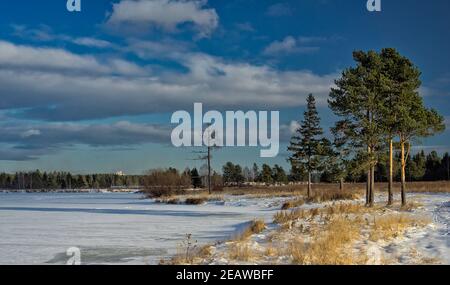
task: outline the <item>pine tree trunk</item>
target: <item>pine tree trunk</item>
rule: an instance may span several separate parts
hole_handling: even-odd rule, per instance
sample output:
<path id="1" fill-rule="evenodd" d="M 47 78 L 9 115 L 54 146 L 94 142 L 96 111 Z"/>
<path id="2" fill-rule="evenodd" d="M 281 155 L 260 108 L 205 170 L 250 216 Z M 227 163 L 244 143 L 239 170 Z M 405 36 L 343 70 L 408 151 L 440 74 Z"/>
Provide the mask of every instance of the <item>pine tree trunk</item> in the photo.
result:
<path id="1" fill-rule="evenodd" d="M 393 203 L 393 141 L 394 140 L 390 139 L 389 148 L 389 164 L 388 183 L 388 205 L 392 205 Z"/>
<path id="2" fill-rule="evenodd" d="M 370 187 L 371 175 L 370 168 L 367 172 L 366 190 L 366 205 L 369 205 Z"/>
<path id="3" fill-rule="evenodd" d="M 373 207 L 374 203 L 374 199 L 375 185 L 375 167 L 373 164 L 371 167 L 371 174 L 370 191 L 369 206 L 372 207 Z"/>
<path id="4" fill-rule="evenodd" d="M 342 177 L 340 180 L 340 191 L 344 191 L 344 180 Z"/>
<path id="5" fill-rule="evenodd" d="M 401 145 L 401 196 L 402 206 L 405 206 L 406 204 L 406 181 L 406 167 L 405 148 L 405 144 L 402 140 Z"/>
<path id="6" fill-rule="evenodd" d="M 371 170 L 370 165 L 367 172 L 366 187 L 366 206 L 368 206 L 370 202 L 370 198 L 371 186 Z M 368 149 L 368 154 L 370 154 L 371 150 L 369 146 Z"/>
<path id="7" fill-rule="evenodd" d="M 307 193 L 307 197 L 310 198 L 311 196 L 311 174 L 309 170 L 308 172 L 308 182 Z"/>

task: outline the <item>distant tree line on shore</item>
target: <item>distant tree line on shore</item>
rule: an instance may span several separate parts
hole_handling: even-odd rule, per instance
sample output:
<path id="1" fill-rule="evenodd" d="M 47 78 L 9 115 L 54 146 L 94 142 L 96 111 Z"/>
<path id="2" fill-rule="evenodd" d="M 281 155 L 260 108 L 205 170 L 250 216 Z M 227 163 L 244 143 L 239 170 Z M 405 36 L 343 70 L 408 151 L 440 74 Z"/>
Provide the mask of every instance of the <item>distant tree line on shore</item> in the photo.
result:
<path id="1" fill-rule="evenodd" d="M 68 172 L 42 172 L 37 170 L 30 172 L 18 172 L 14 174 L 2 173 L 0 175 L 0 189 L 31 189 L 35 190 L 40 189 L 105 189 L 113 187 L 136 187 L 142 185 L 144 177 L 141 175 L 129 175 L 107 174 L 79 174 L 75 175 Z"/>
<path id="2" fill-rule="evenodd" d="M 151 170 L 145 175 L 90 174 L 80 175 L 75 175 L 68 172 L 42 172 L 38 170 L 31 172 L 19 172 L 12 174 L 0 173 L 0 189 L 107 189 L 113 187 L 165 186 L 159 188 L 206 188 L 206 174 L 201 175 L 197 168 L 186 168 L 183 172 L 173 168 Z M 267 164 L 258 165 L 254 163 L 252 167 L 242 166 L 228 161 L 222 168 L 222 174 L 214 171 L 212 177 L 213 190 L 218 190 L 224 186 L 239 186 L 249 182 L 262 183 L 269 185 L 308 181 L 308 173 L 297 169 L 286 170 L 280 165 L 271 166 Z M 408 157 L 406 164 L 406 177 L 408 181 L 450 181 L 450 156 L 448 152 L 441 156 L 435 151 L 428 153 L 421 151 Z M 388 182 L 388 165 L 386 161 L 381 161 L 375 167 L 375 182 Z M 312 182 L 335 183 L 335 174 L 325 171 L 320 173 L 314 173 L 311 178 Z M 361 170 L 358 174 L 348 173 L 343 181 L 357 183 L 366 182 L 365 172 Z M 394 179 L 401 179 L 401 169 L 397 165 L 394 169 Z M 394 160 L 400 163 L 400 155 L 395 155 Z"/>

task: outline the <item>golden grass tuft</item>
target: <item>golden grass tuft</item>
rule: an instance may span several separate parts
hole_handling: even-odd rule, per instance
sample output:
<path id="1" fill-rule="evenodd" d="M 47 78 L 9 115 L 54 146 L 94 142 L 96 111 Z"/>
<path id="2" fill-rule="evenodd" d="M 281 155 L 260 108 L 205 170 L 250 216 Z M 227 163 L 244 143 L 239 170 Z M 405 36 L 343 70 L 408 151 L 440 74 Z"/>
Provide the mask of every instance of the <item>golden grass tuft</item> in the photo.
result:
<path id="1" fill-rule="evenodd" d="M 274 223 L 279 224 L 284 224 L 288 222 L 300 219 L 303 219 L 307 217 L 307 211 L 302 209 L 298 209 L 290 211 L 285 211 L 277 212 L 274 216 Z"/>
<path id="2" fill-rule="evenodd" d="M 338 203 L 330 206 L 326 206 L 323 210 L 327 215 L 346 214 L 353 214 L 362 213 L 368 211 L 369 209 L 358 203 Z"/>
<path id="3" fill-rule="evenodd" d="M 305 201 L 304 199 L 300 198 L 297 199 L 285 202 L 282 206 L 281 210 L 287 210 L 293 208 L 299 207 L 303 205 L 304 205 Z"/>
<path id="4" fill-rule="evenodd" d="M 356 191 L 344 190 L 345 191 L 339 190 L 315 190 L 317 191 L 313 191 L 313 195 L 310 197 L 306 198 L 306 202 L 313 203 L 320 203 L 328 201 L 354 200 L 359 198 L 359 196 Z"/>
<path id="5" fill-rule="evenodd" d="M 232 243 L 228 248 L 228 253 L 227 251 L 228 256 L 231 260 L 244 261 L 249 261 L 255 254 L 253 250 L 248 245 L 244 244 L 236 243 Z"/>
<path id="6" fill-rule="evenodd" d="M 412 211 L 421 207 L 423 207 L 423 205 L 421 203 L 413 201 L 414 202 L 410 202 L 405 205 L 401 206 L 400 210 L 403 211 L 411 212 Z"/>
<path id="7" fill-rule="evenodd" d="M 429 223 L 427 219 L 419 217 L 415 217 L 410 215 L 400 214 L 390 214 L 392 215 L 378 217 L 374 217 L 371 229 L 369 236 L 369 239 L 373 241 L 384 240 L 389 240 L 400 236 L 404 234 L 405 230 L 410 227 L 423 226 Z"/>
<path id="8" fill-rule="evenodd" d="M 342 217 L 338 217 L 330 221 L 323 230 L 312 231 L 315 235 L 311 237 L 311 242 L 306 243 L 301 239 L 297 239 L 292 242 L 291 243 L 288 249 L 292 257 L 292 262 L 295 264 L 331 265 L 355 264 L 359 263 L 362 258 L 362 256 L 355 258 L 352 252 L 346 247 L 352 242 L 360 237 L 359 225 L 352 220 Z"/>
<path id="9" fill-rule="evenodd" d="M 235 240 L 244 240 L 248 238 L 254 234 L 258 234 L 265 230 L 266 226 L 265 222 L 263 220 L 259 220 L 255 219 L 256 220 L 251 221 L 249 226 L 245 228 L 242 232 L 240 232 L 238 236 L 236 236 Z"/>

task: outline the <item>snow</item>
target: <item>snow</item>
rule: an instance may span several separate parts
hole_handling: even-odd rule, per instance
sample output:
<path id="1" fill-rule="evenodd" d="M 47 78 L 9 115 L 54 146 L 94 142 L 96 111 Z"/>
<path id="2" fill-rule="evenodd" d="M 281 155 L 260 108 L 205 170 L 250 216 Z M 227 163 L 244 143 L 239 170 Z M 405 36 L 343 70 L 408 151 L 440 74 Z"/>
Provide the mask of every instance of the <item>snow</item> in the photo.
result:
<path id="1" fill-rule="evenodd" d="M 265 220 L 268 224 L 268 229 L 261 234 L 252 237 L 251 248 L 260 249 L 260 244 L 267 240 L 277 226 L 270 223 L 275 212 L 279 211 L 281 204 L 290 198 L 251 198 L 244 196 L 226 196 L 224 201 L 213 201 L 203 205 L 169 205 L 155 203 L 151 200 L 143 200 L 139 194 L 125 193 L 0 193 L 0 264 L 65 264 L 69 257 L 65 253 L 69 247 L 79 247 L 81 251 L 81 260 L 83 264 L 157 264 L 161 258 L 167 258 L 174 255 L 186 234 L 191 233 L 199 246 L 229 239 L 246 226 L 247 222 L 256 218 Z M 396 257 L 396 264 L 410 264 L 416 262 L 419 256 L 435 259 L 444 264 L 450 264 L 450 194 L 428 194 L 410 194 L 409 199 L 420 203 L 424 206 L 413 211 L 419 214 L 427 214 L 433 222 L 424 228 L 410 228 L 403 236 L 387 242 L 369 243 L 365 245 L 369 250 L 387 257 Z M 228 243 L 220 243 L 212 249 L 217 252 L 224 251 Z M 213 264 L 226 264 L 230 261 L 220 256 Z M 320 205 L 316 204 L 309 204 L 302 206 L 306 208 L 323 207 L 325 203 Z M 285 257 L 280 257 L 279 263 L 289 262 Z M 385 199 L 384 195 L 376 199 Z"/>
<path id="2" fill-rule="evenodd" d="M 409 227 L 402 236 L 389 240 L 370 241 L 365 230 L 362 238 L 348 248 L 356 253 L 365 252 L 369 259 L 367 264 L 416 264 L 429 263 L 450 264 L 450 232 L 449 228 L 450 218 L 450 194 L 443 194 L 430 193 L 426 194 L 408 194 L 408 200 L 423 205 L 411 211 L 414 216 L 431 218 L 431 223 L 424 227 Z M 268 224 L 267 229 L 260 234 L 254 235 L 246 242 L 232 241 L 218 244 L 211 248 L 213 253 L 211 257 L 204 260 L 200 263 L 217 265 L 238 264 L 244 265 L 251 264 L 290 264 L 291 256 L 283 255 L 273 257 L 265 256 L 267 246 L 273 245 L 271 236 L 279 234 L 279 227 L 273 224 Z M 227 253 L 230 247 L 236 244 L 240 244 L 250 248 L 252 252 L 259 252 L 259 255 L 265 258 L 246 262 L 229 259 Z M 283 235 L 278 238 L 278 245 L 290 243 L 296 235 L 289 231 L 283 231 Z M 331 205 L 332 201 L 319 204 L 305 204 L 297 208 L 304 209 L 321 208 Z M 310 227 L 311 220 L 299 220 L 292 223 L 290 227 Z M 384 205 L 387 196 L 381 193 L 376 196 L 376 202 Z M 397 211 L 385 208 L 381 213 L 388 215 Z M 308 236 L 302 236 L 303 240 L 308 241 Z M 363 199 L 354 202 L 364 203 Z M 319 222 L 317 216 L 314 221 Z M 396 201 L 401 197 L 397 196 Z"/>
<path id="3" fill-rule="evenodd" d="M 395 252 L 397 256 L 403 257 L 405 260 L 399 260 L 398 264 L 413 264 L 415 260 L 410 258 L 411 250 L 413 256 L 418 255 L 422 257 L 434 258 L 443 264 L 450 264 L 450 194 L 414 194 L 409 197 L 422 204 L 424 208 L 416 210 L 416 212 L 431 215 L 432 223 L 424 228 L 413 228 L 407 231 L 403 237 L 395 240 L 384 248 L 387 251 Z"/>
<path id="4" fill-rule="evenodd" d="M 176 253 L 177 247 L 184 239 L 186 234 L 192 233 L 199 245 L 230 238 L 249 221 L 256 218 L 271 219 L 274 213 L 280 206 L 275 199 L 263 199 L 251 200 L 241 196 L 229 197 L 224 206 L 219 202 L 213 202 L 203 205 L 175 205 L 157 204 L 150 200 L 143 200 L 139 194 L 123 193 L 35 193 L 0 193 L 0 264 L 63 264 L 67 262 L 66 250 L 71 247 L 80 247 L 82 263 L 87 264 L 156 264 L 163 258 L 167 258 Z"/>

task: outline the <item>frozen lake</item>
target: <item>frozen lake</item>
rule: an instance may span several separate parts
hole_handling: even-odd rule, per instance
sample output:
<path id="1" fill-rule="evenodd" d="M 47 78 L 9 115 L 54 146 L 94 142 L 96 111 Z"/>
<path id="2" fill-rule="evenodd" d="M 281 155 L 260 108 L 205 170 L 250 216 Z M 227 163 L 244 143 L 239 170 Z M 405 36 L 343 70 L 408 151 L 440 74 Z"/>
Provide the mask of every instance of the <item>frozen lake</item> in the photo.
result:
<path id="1" fill-rule="evenodd" d="M 198 206 L 157 204 L 149 200 L 142 200 L 140 194 L 99 193 L 74 194 L 54 193 L 0 193 L 0 264 L 65 264 L 69 257 L 65 255 L 69 247 L 77 247 L 81 249 L 81 262 L 85 264 L 157 264 L 162 257 L 167 257 L 176 253 L 177 247 L 188 232 L 192 234 L 199 244 L 226 239 L 232 236 L 242 224 L 257 217 L 270 220 L 279 206 L 273 199 L 269 200 L 260 199 L 251 201 L 241 200 L 237 197 L 225 205 L 219 203 Z"/>

